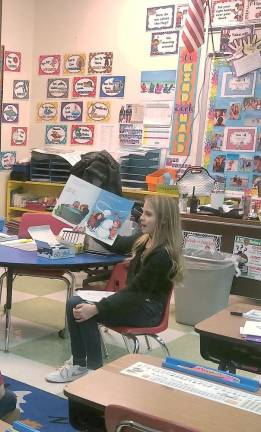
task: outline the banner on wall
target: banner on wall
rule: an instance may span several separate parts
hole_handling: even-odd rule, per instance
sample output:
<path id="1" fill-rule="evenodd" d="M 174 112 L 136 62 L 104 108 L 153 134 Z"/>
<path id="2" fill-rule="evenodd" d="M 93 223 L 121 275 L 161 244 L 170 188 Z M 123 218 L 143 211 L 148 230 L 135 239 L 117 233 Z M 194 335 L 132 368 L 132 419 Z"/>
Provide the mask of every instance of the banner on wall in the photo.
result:
<path id="1" fill-rule="evenodd" d="M 170 152 L 170 154 L 181 156 L 188 156 L 190 152 L 191 140 L 191 131 L 193 116 L 193 106 L 196 93 L 197 76 L 198 56 L 197 52 L 189 53 L 185 48 L 181 48 L 179 54 L 178 76 L 176 90 L 175 110 Z"/>

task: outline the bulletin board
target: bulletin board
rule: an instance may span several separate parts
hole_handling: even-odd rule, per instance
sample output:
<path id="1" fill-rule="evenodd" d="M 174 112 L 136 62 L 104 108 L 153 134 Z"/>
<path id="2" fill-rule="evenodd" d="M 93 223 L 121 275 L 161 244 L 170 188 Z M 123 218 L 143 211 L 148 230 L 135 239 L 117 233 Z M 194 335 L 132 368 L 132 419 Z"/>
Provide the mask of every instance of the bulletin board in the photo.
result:
<path id="1" fill-rule="evenodd" d="M 223 184 L 226 189 L 240 191 L 253 187 L 261 178 L 261 69 L 257 69 L 239 77 L 236 76 L 228 59 L 224 58 L 213 58 L 209 83 L 209 91 L 207 115 L 204 137 L 204 145 L 203 164 L 217 181 Z"/>

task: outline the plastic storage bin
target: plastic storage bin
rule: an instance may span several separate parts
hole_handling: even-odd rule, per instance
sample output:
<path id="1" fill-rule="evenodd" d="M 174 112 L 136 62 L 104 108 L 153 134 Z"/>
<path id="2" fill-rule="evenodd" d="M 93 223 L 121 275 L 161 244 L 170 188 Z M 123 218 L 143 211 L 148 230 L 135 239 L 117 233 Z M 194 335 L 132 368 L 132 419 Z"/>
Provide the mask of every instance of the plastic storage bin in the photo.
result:
<path id="1" fill-rule="evenodd" d="M 176 321 L 183 324 L 194 325 L 219 311 L 227 306 L 232 283 L 235 272 L 235 264 L 232 260 L 228 261 L 233 255 L 219 253 L 219 259 L 213 259 L 194 256 L 189 256 L 185 255 L 185 273 L 183 283 L 179 285 L 175 286 L 174 292 L 176 316 Z"/>

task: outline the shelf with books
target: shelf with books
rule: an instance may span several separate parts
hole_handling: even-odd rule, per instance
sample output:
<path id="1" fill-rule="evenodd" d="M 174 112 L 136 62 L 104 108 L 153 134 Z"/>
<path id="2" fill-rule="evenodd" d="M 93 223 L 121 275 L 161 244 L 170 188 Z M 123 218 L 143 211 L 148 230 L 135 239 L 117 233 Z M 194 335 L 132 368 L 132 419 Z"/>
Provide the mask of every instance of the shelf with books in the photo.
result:
<path id="1" fill-rule="evenodd" d="M 56 201 L 64 187 L 64 183 L 57 183 L 34 181 L 23 181 L 9 180 L 7 183 L 6 208 L 6 221 L 19 220 L 24 212 L 36 212 L 51 211 L 53 206 L 44 205 L 40 205 L 40 202 L 47 201 Z M 23 203 L 28 199 L 28 204 Z"/>

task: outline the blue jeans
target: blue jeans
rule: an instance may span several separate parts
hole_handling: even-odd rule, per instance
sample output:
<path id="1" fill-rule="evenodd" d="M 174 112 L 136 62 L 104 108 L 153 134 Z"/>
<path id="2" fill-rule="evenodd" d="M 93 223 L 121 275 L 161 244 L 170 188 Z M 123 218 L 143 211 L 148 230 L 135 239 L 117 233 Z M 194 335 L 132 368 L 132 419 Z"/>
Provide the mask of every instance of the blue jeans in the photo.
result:
<path id="1" fill-rule="evenodd" d="M 70 333 L 72 356 L 73 354 L 73 363 L 86 367 L 86 356 L 88 369 L 99 369 L 103 364 L 99 329 L 97 324 L 100 323 L 109 326 L 135 326 L 140 327 L 151 326 L 155 326 L 160 322 L 163 311 L 163 306 L 157 302 L 140 302 L 140 304 L 129 304 L 128 312 L 125 310 L 121 311 L 119 306 L 120 296 L 115 297 L 110 311 L 102 314 L 100 313 L 92 318 L 80 323 L 76 322 L 73 315 L 73 309 L 76 305 L 85 302 L 78 296 L 72 296 L 68 301 L 66 307 L 68 327 Z"/>
<path id="2" fill-rule="evenodd" d="M 16 404 L 17 400 L 15 393 L 7 389 L 6 388 L 5 394 L 1 400 L 0 401 L 0 418 L 4 417 L 4 416 L 12 411 L 16 408 Z"/>

